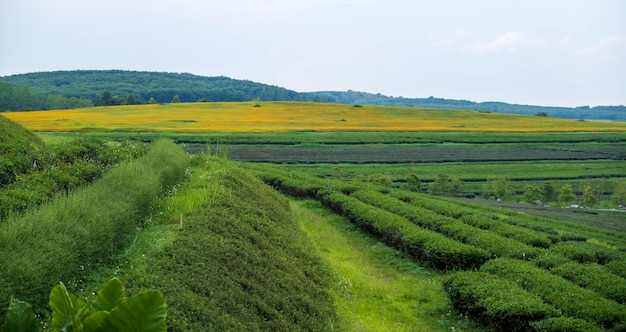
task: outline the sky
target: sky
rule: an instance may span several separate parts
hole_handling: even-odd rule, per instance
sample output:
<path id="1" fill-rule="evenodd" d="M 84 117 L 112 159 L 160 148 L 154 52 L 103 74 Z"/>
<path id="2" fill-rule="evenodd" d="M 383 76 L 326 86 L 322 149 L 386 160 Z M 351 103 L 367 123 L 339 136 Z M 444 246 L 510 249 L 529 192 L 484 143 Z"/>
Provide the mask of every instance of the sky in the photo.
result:
<path id="1" fill-rule="evenodd" d="M 545 106 L 626 105 L 626 0 L 441 0 L 437 1 L 407 0 L 112 0 L 100 1 L 72 0 L 0 0 L 0 76 L 32 72 L 64 70 L 113 69 L 149 71 L 182 72 L 205 76 L 224 76 L 280 86 L 300 92 L 352 90 L 415 98 L 435 97 L 476 101 L 494 101 Z"/>

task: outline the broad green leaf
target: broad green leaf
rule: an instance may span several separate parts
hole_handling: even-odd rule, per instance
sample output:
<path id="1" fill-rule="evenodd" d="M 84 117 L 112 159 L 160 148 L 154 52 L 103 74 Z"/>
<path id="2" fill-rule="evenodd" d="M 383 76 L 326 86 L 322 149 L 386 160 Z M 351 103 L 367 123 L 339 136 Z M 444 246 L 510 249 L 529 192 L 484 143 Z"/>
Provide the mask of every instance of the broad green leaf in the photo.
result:
<path id="1" fill-rule="evenodd" d="M 83 331 L 86 332 L 96 331 L 96 330 L 100 324 L 101 324 L 105 317 L 109 315 L 109 311 L 98 311 L 93 313 L 86 318 L 83 323 Z"/>
<path id="2" fill-rule="evenodd" d="M 37 332 L 41 331 L 40 323 L 32 310 L 32 306 L 25 302 L 12 298 L 8 310 L 5 323 L 0 328 L 0 332 Z"/>
<path id="3" fill-rule="evenodd" d="M 90 313 L 85 303 L 68 291 L 62 282 L 52 289 L 49 300 L 49 304 L 52 309 L 52 321 L 51 323 L 53 331 L 72 331 L 77 332 L 82 331 L 82 322 Z"/>
<path id="4" fill-rule="evenodd" d="M 97 297 L 92 304 L 95 311 L 110 311 L 125 299 L 124 287 L 121 281 L 117 278 L 112 278 L 103 286 L 101 290 L 97 292 Z"/>
<path id="5" fill-rule="evenodd" d="M 110 313 L 107 317 L 103 319 L 102 324 L 98 327 L 97 332 L 151 332 L 166 331 L 165 316 L 166 318 L 166 306 L 165 301 L 161 293 L 157 291 L 145 291 L 125 299 L 114 309 Z"/>

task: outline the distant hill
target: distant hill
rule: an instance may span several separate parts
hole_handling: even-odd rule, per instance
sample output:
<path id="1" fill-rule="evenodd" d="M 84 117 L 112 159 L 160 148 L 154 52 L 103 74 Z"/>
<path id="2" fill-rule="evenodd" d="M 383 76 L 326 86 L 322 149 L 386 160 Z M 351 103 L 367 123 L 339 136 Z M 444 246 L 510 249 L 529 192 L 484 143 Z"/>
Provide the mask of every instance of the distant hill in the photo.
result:
<path id="1" fill-rule="evenodd" d="M 206 99 L 212 101 L 249 101 L 257 98 L 262 100 L 275 101 L 285 101 L 304 100 L 302 95 L 294 91 L 279 87 L 243 80 L 237 80 L 226 77 L 206 77 L 185 73 L 146 72 L 114 70 L 99 71 L 95 70 L 81 70 L 79 71 L 60 71 L 32 73 L 0 77 L 0 80 L 13 84 L 20 84 L 28 86 L 33 93 L 44 94 L 60 94 L 66 97 L 75 97 L 81 99 L 89 99 L 96 103 L 104 91 L 109 91 L 112 95 L 121 98 L 126 98 L 130 95 L 138 97 L 141 102 L 146 103 L 152 98 L 159 103 L 170 103 L 178 95 L 181 102 L 195 102 L 201 99 Z"/>
<path id="2" fill-rule="evenodd" d="M 626 121 L 626 106 L 607 106 L 567 108 L 511 104 L 500 102 L 482 102 L 437 98 L 414 98 L 394 97 L 371 93 L 351 91 L 327 91 L 302 93 L 276 86 L 225 77 L 207 77 L 184 73 L 146 72 L 115 70 L 81 70 L 77 71 L 62 71 L 31 73 L 0 77 L 0 89 L 9 85 L 23 88 L 14 90 L 24 92 L 24 87 L 28 87 L 31 94 L 40 95 L 49 103 L 21 102 L 24 109 L 44 109 L 82 107 L 85 100 L 98 105 L 104 92 L 108 91 L 115 101 L 122 103 L 147 103 L 152 97 L 156 103 L 170 103 L 176 95 L 181 102 L 212 101 L 248 101 L 256 99 L 267 101 L 305 101 L 371 105 L 403 106 L 432 108 L 469 110 L 529 115 L 543 115 L 559 118 L 620 121 Z M 2 91 L 0 91 L 0 111 L 21 109 L 15 105 L 3 106 Z M 67 106 L 59 107 L 50 103 L 60 96 L 68 99 L 65 103 L 56 103 Z M 5 102 L 12 98 L 4 98 Z"/>
<path id="3" fill-rule="evenodd" d="M 573 108 L 565 107 L 554 107 L 511 104 L 500 102 L 484 102 L 478 103 L 473 101 L 437 98 L 432 97 L 426 98 L 415 98 L 393 97 L 377 94 L 353 91 L 340 92 L 334 91 L 326 91 L 322 92 L 313 92 L 305 94 L 308 100 L 330 100 L 339 103 L 370 105 L 403 106 L 432 108 L 483 111 L 515 114 L 532 115 L 536 115 L 540 114 L 555 118 L 601 120 L 620 121 L 626 121 L 626 106 L 606 106 L 588 107 L 588 106 Z"/>

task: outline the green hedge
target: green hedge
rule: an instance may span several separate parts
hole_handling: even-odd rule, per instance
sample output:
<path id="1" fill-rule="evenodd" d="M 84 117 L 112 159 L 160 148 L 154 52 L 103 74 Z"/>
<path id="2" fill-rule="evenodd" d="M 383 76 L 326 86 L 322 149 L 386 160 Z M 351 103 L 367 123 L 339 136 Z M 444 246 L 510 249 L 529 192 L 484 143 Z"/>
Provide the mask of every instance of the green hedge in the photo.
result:
<path id="1" fill-rule="evenodd" d="M 531 323 L 530 325 L 535 331 L 540 332 L 601 332 L 606 330 L 599 327 L 597 325 L 581 319 L 568 317 L 552 317 L 543 320 Z"/>
<path id="2" fill-rule="evenodd" d="M 324 194 L 321 200 L 327 206 L 378 237 L 386 243 L 406 252 L 416 259 L 436 269 L 447 270 L 472 269 L 478 267 L 489 258 L 489 254 L 485 251 L 476 247 L 463 244 L 447 238 L 441 234 L 419 227 L 404 218 L 390 212 L 380 209 L 338 192 Z"/>
<path id="3" fill-rule="evenodd" d="M 605 297 L 616 301 L 623 304 L 626 303 L 626 279 L 611 273 L 602 266 L 594 264 L 581 264 L 573 262 L 569 262 L 553 269 L 552 273 L 572 281 L 582 287 L 588 288 L 595 291 Z"/>
<path id="4" fill-rule="evenodd" d="M 358 190 L 351 194 L 351 197 L 354 197 L 363 202 L 389 211 L 393 213 L 401 216 L 409 220 L 419 226 L 425 228 L 435 231 L 439 230 L 441 226 L 447 223 L 454 222 L 454 219 L 444 216 L 426 209 L 418 208 L 401 200 L 374 190 Z"/>
<path id="5" fill-rule="evenodd" d="M 555 245 L 551 248 L 552 252 L 562 255 L 574 261 L 581 263 L 595 263 L 603 265 L 613 260 L 619 259 L 623 259 L 624 254 L 616 250 L 586 242 L 572 241 L 562 242 Z"/>
<path id="6" fill-rule="evenodd" d="M 550 317 L 560 316 L 560 312 L 550 305 L 543 302 L 539 297 L 524 290 L 511 281 L 502 279 L 495 275 L 482 272 L 457 272 L 447 277 L 444 282 L 444 288 L 448 294 L 454 306 L 461 311 L 488 325 L 503 331 L 531 331 L 530 323 Z"/>
<path id="7" fill-rule="evenodd" d="M 426 195 L 396 190 L 390 193 L 393 197 L 415 206 L 420 207 L 440 215 L 459 220 L 467 224 L 483 229 L 488 230 L 496 234 L 530 245 L 543 248 L 549 248 L 554 242 L 554 235 L 549 233 L 528 228 L 521 225 L 515 225 L 508 222 L 511 220 L 499 220 L 503 216 L 479 212 L 476 207 L 468 207 L 443 199 L 434 197 L 430 197 Z"/>
<path id="8" fill-rule="evenodd" d="M 626 323 L 626 307 L 604 297 L 593 291 L 586 289 L 536 266 L 529 262 L 506 258 L 497 258 L 489 261 L 482 266 L 480 271 L 491 273 L 512 281 L 528 291 L 538 295 L 546 302 L 561 310 L 564 315 L 585 320 L 596 323 L 602 327 L 609 329 Z"/>
<path id="9" fill-rule="evenodd" d="M 173 244 L 168 246 L 160 253 L 152 253 L 153 267 L 148 271 L 134 273 L 127 283 L 130 291 L 160 290 L 167 300 L 167 331 L 330 331 L 337 319 L 329 289 L 331 274 L 314 252 L 308 240 L 294 219 L 288 201 L 274 190 L 249 174 L 231 165 L 221 171 L 212 172 L 210 183 L 220 185 L 222 194 L 215 193 L 204 181 L 189 180 L 187 188 L 204 195 L 210 195 L 211 199 L 193 207 L 193 211 L 185 215 L 185 225 Z"/>
<path id="10" fill-rule="evenodd" d="M 620 276 L 624 278 L 626 278 L 626 258 L 619 258 L 621 259 L 616 259 L 609 262 L 604 265 L 605 268 L 612 273 Z"/>
<path id="11" fill-rule="evenodd" d="M 543 249 L 530 246 L 524 244 L 498 235 L 494 233 L 484 230 L 456 221 L 456 222 L 443 225 L 440 230 L 440 232 L 458 241 L 476 246 L 487 251 L 494 257 L 508 257 L 520 259 L 529 259 L 537 256 L 541 254 Z"/>
<path id="12" fill-rule="evenodd" d="M 506 222 L 495 220 L 484 214 L 468 214 L 458 219 L 470 225 L 493 232 L 499 235 L 519 241 L 528 245 L 543 248 L 548 248 L 555 242 L 556 238 L 552 235 L 516 225 L 512 225 Z"/>
<path id="13" fill-rule="evenodd" d="M 156 141 L 145 156 L 131 162 L 119 164 L 90 186 L 80 189 L 65 197 L 61 197 L 17 219 L 9 220 L 0 226 L 0 303 L 6 308 L 11 296 L 27 301 L 37 308 L 44 308 L 50 288 L 60 281 L 76 281 L 95 266 L 107 261 L 132 241 L 133 235 L 149 214 L 158 195 L 183 179 L 189 159 L 181 148 L 168 141 Z"/>

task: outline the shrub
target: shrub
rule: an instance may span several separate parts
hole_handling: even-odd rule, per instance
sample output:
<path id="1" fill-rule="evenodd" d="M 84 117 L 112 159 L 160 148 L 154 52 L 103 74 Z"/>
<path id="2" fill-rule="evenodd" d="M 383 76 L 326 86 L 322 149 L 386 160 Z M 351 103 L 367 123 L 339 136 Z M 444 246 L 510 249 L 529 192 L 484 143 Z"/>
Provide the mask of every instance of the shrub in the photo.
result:
<path id="1" fill-rule="evenodd" d="M 604 265 L 605 268 L 612 273 L 620 276 L 624 278 L 626 278 L 626 259 L 622 258 L 618 259 L 616 259 L 611 261 Z"/>
<path id="2" fill-rule="evenodd" d="M 566 242 L 562 242 L 555 245 L 550 250 L 580 263 L 597 263 L 602 265 L 607 263 L 612 260 L 620 258 L 621 254 L 619 252 L 606 247 L 599 246 L 588 242 L 570 241 Z"/>
<path id="3" fill-rule="evenodd" d="M 487 251 L 494 257 L 508 257 L 520 259 L 526 259 L 536 257 L 542 252 L 541 250 L 507 238 L 502 237 L 494 233 L 484 230 L 457 221 L 442 226 L 440 230 L 442 233 L 458 241 L 476 246 Z"/>
<path id="4" fill-rule="evenodd" d="M 0 225 L 0 302 L 5 304 L 12 295 L 30 302 L 37 308 L 44 308 L 47 290 L 60 280 L 79 280 L 85 272 L 110 259 L 131 241 L 134 233 L 149 213 L 157 196 L 174 183 L 182 179 L 188 159 L 183 150 L 170 142 L 160 141 L 154 143 L 147 155 L 131 163 L 123 163 L 112 169 L 98 181 L 67 196 L 61 197 L 17 219 L 10 220 Z"/>
<path id="5" fill-rule="evenodd" d="M 486 251 L 447 238 L 441 234 L 417 226 L 404 218 L 392 213 L 370 205 L 340 193 L 335 192 L 322 196 L 322 202 L 336 212 L 346 217 L 359 226 L 380 238 L 384 242 L 406 252 L 416 259 L 436 269 L 447 270 L 469 269 L 476 268 L 488 259 L 489 255 Z"/>
<path id="6" fill-rule="evenodd" d="M 626 321 L 626 307 L 615 302 L 604 298 L 595 292 L 581 287 L 571 282 L 535 266 L 531 263 L 507 258 L 497 258 L 489 261 L 482 266 L 480 271 L 491 273 L 512 281 L 529 292 L 536 294 L 546 302 L 561 310 L 564 315 L 585 320 L 596 323 L 602 327 L 609 329 Z"/>
<path id="7" fill-rule="evenodd" d="M 329 331 L 335 316 L 332 300 L 329 294 L 330 273 L 313 253 L 312 248 L 293 217 L 287 200 L 269 187 L 245 172 L 230 166 L 217 172 L 211 172 L 211 183 L 219 184 L 219 192 L 207 187 L 205 182 L 192 179 L 189 183 L 198 194 L 211 195 L 211 199 L 198 204 L 185 217 L 185 227 L 178 234 L 174 243 L 162 252 L 152 256 L 153 265 L 148 272 L 133 274 L 127 283 L 130 290 L 159 289 L 168 300 L 168 330 L 173 331 Z"/>
<path id="8" fill-rule="evenodd" d="M 530 326 L 535 330 L 539 332 L 601 332 L 606 330 L 599 327 L 595 324 L 589 322 L 582 319 L 567 317 L 552 317 L 543 320 L 531 323 Z"/>
<path id="9" fill-rule="evenodd" d="M 457 272 L 447 277 L 444 282 L 444 288 L 448 294 L 454 306 L 459 310 L 486 324 L 497 328 L 503 331 L 531 331 L 530 322 L 560 315 L 558 311 L 551 306 L 543 302 L 539 297 L 524 290 L 511 281 L 500 278 L 494 275 L 482 272 Z"/>
<path id="10" fill-rule="evenodd" d="M 594 264 L 582 264 L 571 262 L 559 266 L 552 270 L 553 273 L 573 282 L 582 287 L 588 288 L 595 291 L 605 297 L 616 301 L 623 304 L 626 303 L 626 279 L 611 273 L 601 266 Z"/>

